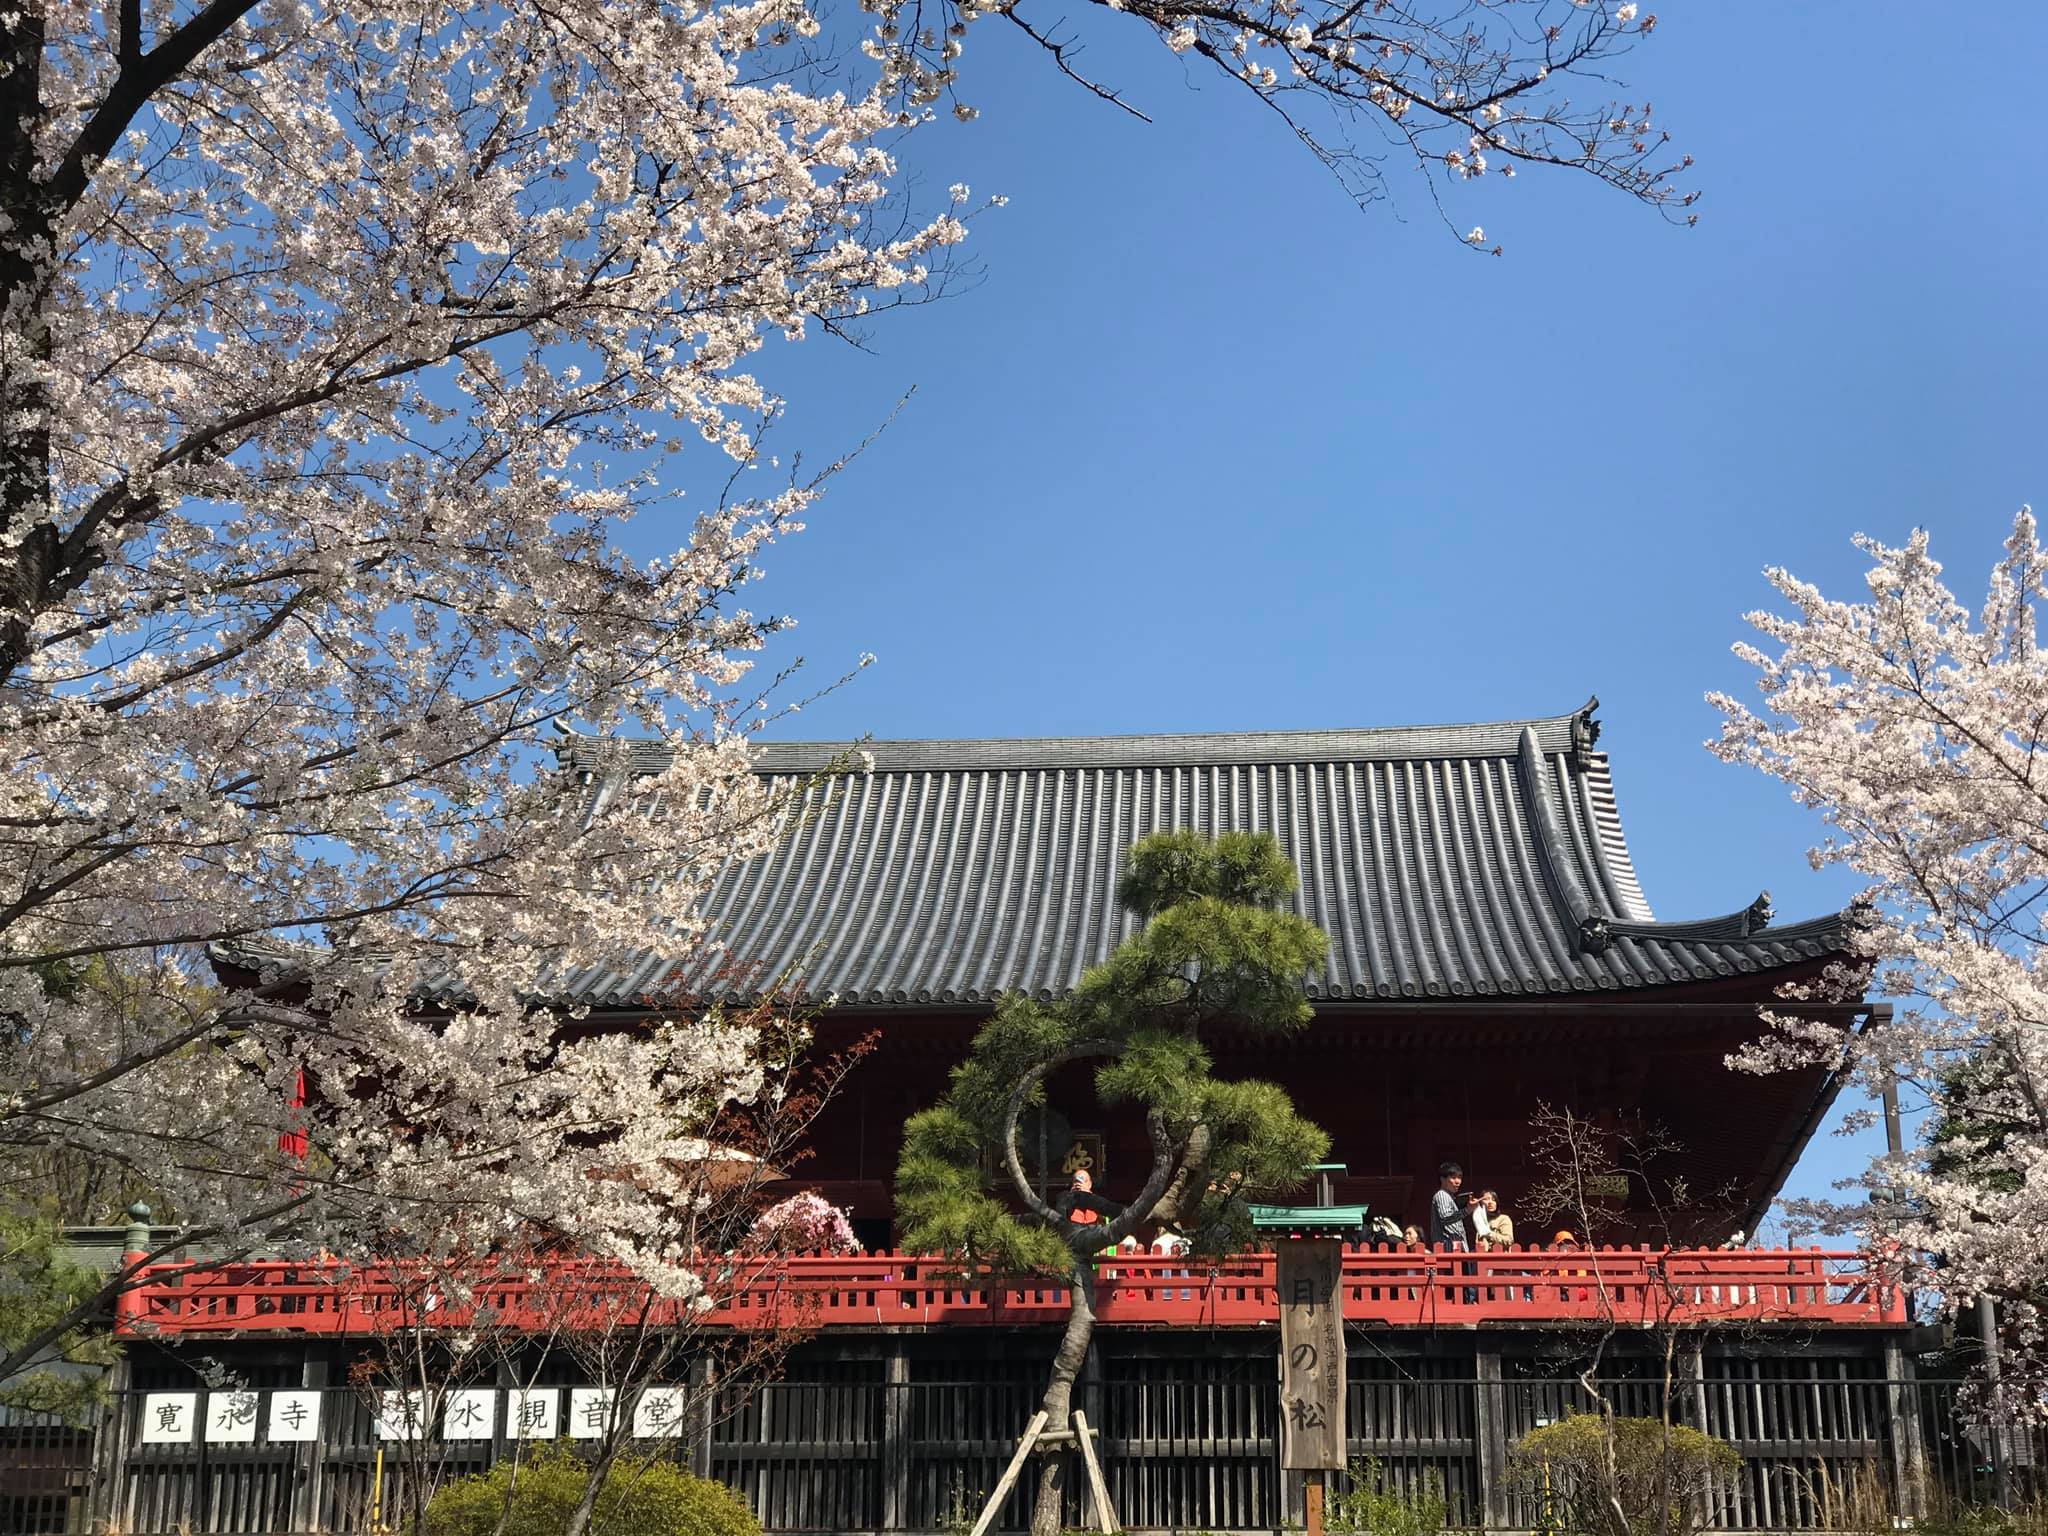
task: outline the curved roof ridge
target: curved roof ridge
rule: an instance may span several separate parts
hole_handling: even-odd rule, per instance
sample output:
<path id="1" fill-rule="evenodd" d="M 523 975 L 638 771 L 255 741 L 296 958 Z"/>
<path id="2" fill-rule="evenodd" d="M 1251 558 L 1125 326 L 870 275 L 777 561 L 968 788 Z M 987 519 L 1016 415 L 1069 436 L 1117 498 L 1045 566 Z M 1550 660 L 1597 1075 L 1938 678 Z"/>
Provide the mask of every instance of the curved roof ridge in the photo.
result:
<path id="1" fill-rule="evenodd" d="M 1538 835 L 1536 843 L 1545 870 L 1572 920 L 1583 928 L 1597 914 L 1582 882 L 1551 795 L 1543 745 L 1532 729 L 1520 732 L 1517 755 L 1523 790 Z"/>
<path id="2" fill-rule="evenodd" d="M 1610 926 L 1614 936 L 1681 942 L 1727 942 L 1766 939 L 1775 943 L 1844 938 L 1856 921 L 1857 905 L 1782 925 L 1774 924 L 1770 893 L 1766 891 L 1747 907 L 1731 913 L 1696 919 L 1653 921 L 1615 920 Z"/>
<path id="3" fill-rule="evenodd" d="M 1512 720 L 1291 730 L 1147 733 L 1055 737 L 874 739 L 826 741 L 756 741 L 751 746 L 758 771 L 769 774 L 816 773 L 853 754 L 871 754 L 879 771 L 1119 767 L 1136 768 L 1303 762 L 1512 757 L 1524 732 L 1533 732 L 1544 750 L 1565 750 L 1582 740 L 1594 702 L 1566 714 Z M 660 741 L 609 742 L 593 737 L 570 736 L 557 750 L 564 766 L 579 772 L 611 765 L 642 773 L 666 765 L 672 749 Z"/>

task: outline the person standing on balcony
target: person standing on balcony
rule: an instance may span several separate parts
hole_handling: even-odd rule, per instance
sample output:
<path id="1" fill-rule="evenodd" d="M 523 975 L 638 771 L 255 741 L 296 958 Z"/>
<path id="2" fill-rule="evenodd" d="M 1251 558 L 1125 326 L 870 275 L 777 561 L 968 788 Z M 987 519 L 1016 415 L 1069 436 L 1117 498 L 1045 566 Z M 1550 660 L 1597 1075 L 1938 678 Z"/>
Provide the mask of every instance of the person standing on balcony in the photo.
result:
<path id="1" fill-rule="evenodd" d="M 1447 1161 L 1440 1165 L 1440 1189 L 1432 1196 L 1429 1238 L 1432 1246 L 1444 1250 L 1465 1251 L 1469 1250 L 1468 1230 L 1458 1197 L 1463 1183 L 1462 1169 L 1457 1163 Z"/>
<path id="2" fill-rule="evenodd" d="M 1416 1225 L 1410 1224 L 1403 1228 L 1401 1251 L 1413 1254 L 1421 1254 L 1428 1251 L 1421 1231 Z M 1418 1289 L 1411 1285 L 1406 1290 L 1406 1299 L 1410 1301 L 1417 1300 Z M 1420 1275 L 1425 1272 L 1421 1267 L 1406 1271 L 1409 1275 Z"/>
<path id="3" fill-rule="evenodd" d="M 1463 1183 L 1463 1169 L 1455 1162 L 1447 1161 L 1440 1165 L 1440 1188 L 1432 1198 L 1430 1230 L 1431 1243 L 1439 1249 L 1460 1252 L 1470 1251 L 1470 1242 L 1467 1214 L 1460 1209 L 1459 1193 Z M 1477 1302 L 1477 1289 L 1466 1288 L 1464 1298 L 1467 1303 Z M 1472 1265 L 1462 1266 L 1466 1273 L 1472 1273 Z"/>
<path id="4" fill-rule="evenodd" d="M 1151 1252 L 1155 1255 L 1171 1259 L 1184 1256 L 1190 1246 L 1188 1240 L 1175 1223 L 1169 1222 L 1161 1226 L 1151 1244 Z M 1160 1294 L 1167 1299 L 1193 1300 L 1192 1289 L 1182 1289 L 1177 1293 L 1170 1289 Z M 1190 1272 L 1185 1268 L 1166 1269 L 1162 1273 L 1169 1278 L 1187 1278 Z"/>
<path id="5" fill-rule="evenodd" d="M 1493 1244 L 1488 1210 L 1483 1195 L 1476 1192 L 1467 1196 L 1467 1217 L 1471 1230 L 1471 1249 L 1475 1252 L 1488 1251 Z"/>
<path id="6" fill-rule="evenodd" d="M 1496 1191 L 1490 1189 L 1482 1192 L 1481 1201 L 1488 1224 L 1492 1246 L 1498 1250 L 1515 1247 L 1515 1231 L 1511 1216 L 1500 1208 L 1499 1198 Z"/>
<path id="7" fill-rule="evenodd" d="M 1581 1250 L 1574 1233 L 1567 1229 L 1561 1229 L 1555 1235 L 1552 1245 L 1553 1251 L 1564 1254 L 1578 1254 Z M 1567 1286 L 1559 1288 L 1559 1296 L 1562 1301 L 1576 1300 L 1582 1302 L 1589 1301 L 1591 1296 L 1590 1289 L 1582 1286 L 1575 1289 Z M 1564 1275 L 1574 1278 L 1584 1278 L 1589 1272 L 1582 1268 L 1561 1269 Z"/>
<path id="8" fill-rule="evenodd" d="M 1103 1219 L 1098 1208 L 1105 1203 L 1093 1194 L 1092 1174 L 1083 1166 L 1073 1172 L 1069 1191 L 1055 1208 L 1068 1220 L 1077 1225 L 1094 1225 Z"/>
<path id="9" fill-rule="evenodd" d="M 1480 1193 L 1473 1191 L 1466 1194 L 1466 1219 L 1470 1229 L 1470 1248 L 1475 1254 L 1488 1251 L 1493 1247 L 1488 1213 Z M 1481 1266 L 1476 1263 L 1468 1263 L 1464 1267 L 1467 1274 L 1476 1274 Z M 1477 1292 L 1467 1296 L 1469 1300 L 1477 1300 Z M 1490 1290 L 1486 1299 L 1493 1299 Z"/>
<path id="10" fill-rule="evenodd" d="M 1094 1194 L 1091 1172 L 1084 1166 L 1073 1170 L 1069 1189 L 1054 1208 L 1070 1222 L 1081 1227 L 1093 1226 L 1103 1222 L 1103 1208 L 1109 1204 Z M 1098 1278 L 1115 1278 L 1114 1269 L 1105 1272 L 1098 1263 L 1095 1270 Z M 1114 1248 L 1106 1248 L 1098 1257 L 1114 1255 Z M 1109 1205 L 1110 1213 L 1116 1208 Z"/>
<path id="11" fill-rule="evenodd" d="M 1488 1189 L 1481 1194 L 1481 1203 L 1488 1221 L 1491 1247 L 1496 1250 L 1508 1250 L 1515 1248 L 1516 1240 L 1514 1224 L 1511 1216 L 1501 1208 L 1497 1191 Z M 1533 1288 L 1522 1287 L 1522 1296 L 1525 1301 L 1533 1301 Z"/>

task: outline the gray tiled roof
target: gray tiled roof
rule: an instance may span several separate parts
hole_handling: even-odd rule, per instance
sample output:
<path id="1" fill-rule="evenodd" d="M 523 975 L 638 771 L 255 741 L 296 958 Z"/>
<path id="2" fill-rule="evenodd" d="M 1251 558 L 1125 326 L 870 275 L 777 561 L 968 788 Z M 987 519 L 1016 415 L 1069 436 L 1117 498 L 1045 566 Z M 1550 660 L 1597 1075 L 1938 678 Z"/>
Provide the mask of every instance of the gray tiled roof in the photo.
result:
<path id="1" fill-rule="evenodd" d="M 1308 987 L 1319 1000 L 1416 1000 L 1582 993 L 1695 981 L 1805 962 L 1842 949 L 1843 917 L 1770 928 L 1768 902 L 1700 922 L 1655 922 L 1631 865 L 1591 704 L 1574 714 L 1522 721 L 1423 728 L 1014 740 L 872 742 L 873 772 L 816 776 L 859 743 L 761 744 L 756 767 L 802 807 L 774 851 L 724 868 L 707 898 L 713 941 L 682 969 L 658 957 L 567 974 L 549 993 L 585 1004 L 628 1003 L 656 990 L 717 991 L 722 975 L 796 975 L 809 993 L 855 1004 L 984 1004 L 1013 989 L 1057 997 L 1132 930 L 1112 898 L 1124 852 L 1135 838 L 1165 828 L 1269 830 L 1292 855 L 1302 876 L 1295 908 L 1330 934 L 1329 961 Z M 632 788 L 630 773 L 591 782 L 591 811 Z M 573 747 L 563 754 L 572 771 L 592 760 Z M 658 748 L 628 766 L 654 767 Z"/>

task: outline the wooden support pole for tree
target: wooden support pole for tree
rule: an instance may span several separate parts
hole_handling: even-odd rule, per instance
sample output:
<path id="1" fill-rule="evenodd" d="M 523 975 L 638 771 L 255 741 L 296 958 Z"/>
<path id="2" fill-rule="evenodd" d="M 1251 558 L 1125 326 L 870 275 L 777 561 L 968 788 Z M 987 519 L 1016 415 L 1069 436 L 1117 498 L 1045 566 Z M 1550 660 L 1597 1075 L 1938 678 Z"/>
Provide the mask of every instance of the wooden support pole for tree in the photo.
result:
<path id="1" fill-rule="evenodd" d="M 1041 1409 L 1032 1418 L 1003 1474 L 971 1531 L 969 1536 L 984 1536 L 994 1523 L 1003 1504 L 1015 1484 L 1023 1466 L 1044 1430 L 1049 1415 Z"/>
<path id="2" fill-rule="evenodd" d="M 1099 1530 L 1107 1536 L 1112 1536 L 1118 1529 L 1105 1481 L 1093 1444 L 1093 1432 L 1088 1425 L 1084 1411 L 1076 1410 L 1073 1415 L 1074 1434 L 1081 1451 L 1090 1485 Z"/>

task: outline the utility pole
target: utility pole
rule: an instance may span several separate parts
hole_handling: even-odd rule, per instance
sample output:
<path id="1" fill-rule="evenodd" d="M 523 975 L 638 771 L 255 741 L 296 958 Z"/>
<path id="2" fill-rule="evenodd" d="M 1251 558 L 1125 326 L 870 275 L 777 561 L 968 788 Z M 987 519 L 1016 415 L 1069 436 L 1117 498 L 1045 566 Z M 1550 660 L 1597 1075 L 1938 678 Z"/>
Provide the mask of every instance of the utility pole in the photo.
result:
<path id="1" fill-rule="evenodd" d="M 1892 1165 L 1893 1177 L 1887 1181 L 1886 1201 L 1890 1218 L 1895 1224 L 1903 1214 L 1904 1199 L 1897 1177 L 1897 1170 L 1903 1166 L 1904 1150 L 1896 1075 L 1887 1067 L 1882 1088 L 1882 1109 L 1888 1155 Z M 1906 1316 L 1910 1325 L 1917 1316 L 1917 1300 L 1914 1292 L 1908 1289 L 1904 1294 Z M 1883 1019 L 1889 1020 L 1890 1005 L 1881 1005 L 1884 1009 Z"/>
<path id="2" fill-rule="evenodd" d="M 1979 1332 L 1992 1411 L 1987 1429 L 1990 1437 L 1995 1502 L 2000 1509 L 2011 1509 L 2010 1470 L 2008 1464 L 2008 1430 L 2001 1380 L 2000 1351 L 1994 1301 L 1989 1295 L 1979 1295 L 1977 1308 Z"/>

